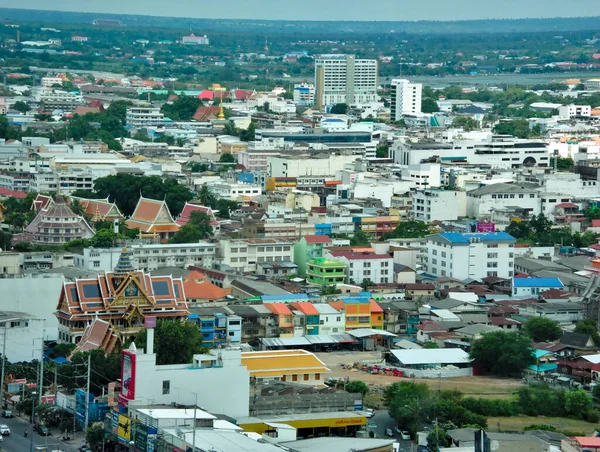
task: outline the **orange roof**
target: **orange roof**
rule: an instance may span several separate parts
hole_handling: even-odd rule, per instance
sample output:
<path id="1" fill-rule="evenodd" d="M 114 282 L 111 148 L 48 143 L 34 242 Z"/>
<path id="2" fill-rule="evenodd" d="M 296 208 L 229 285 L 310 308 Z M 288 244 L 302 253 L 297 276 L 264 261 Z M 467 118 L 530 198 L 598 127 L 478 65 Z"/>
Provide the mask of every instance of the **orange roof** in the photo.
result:
<path id="1" fill-rule="evenodd" d="M 273 313 L 277 315 L 292 315 L 291 311 L 286 304 L 282 303 L 266 303 L 263 305 Z"/>
<path id="2" fill-rule="evenodd" d="M 306 315 L 319 315 L 319 312 L 312 303 L 308 302 L 293 302 L 289 304 L 295 309 L 301 312 Z"/>
<path id="3" fill-rule="evenodd" d="M 148 231 L 149 232 L 176 232 L 179 230 L 179 226 L 175 224 L 171 225 L 155 225 L 151 227 Z"/>
<path id="4" fill-rule="evenodd" d="M 370 299 L 369 301 L 371 305 L 371 313 L 382 313 L 384 312 L 380 305 L 373 299 Z"/>
<path id="5" fill-rule="evenodd" d="M 334 180 L 332 181 L 325 181 L 325 186 L 333 186 L 342 184 L 342 181 L 340 180 Z"/>
<path id="6" fill-rule="evenodd" d="M 207 276 L 204 274 L 197 270 L 194 270 L 184 276 L 184 280 L 202 280 Z"/>
<path id="7" fill-rule="evenodd" d="M 187 299 L 195 299 L 216 300 L 224 298 L 231 293 L 231 289 L 223 289 L 207 281 L 198 282 L 194 280 L 188 280 L 186 279 L 183 284 L 184 286 L 184 290 Z"/>
<path id="8" fill-rule="evenodd" d="M 345 309 L 345 304 L 342 300 L 339 300 L 335 301 L 329 302 L 329 305 L 340 311 Z"/>

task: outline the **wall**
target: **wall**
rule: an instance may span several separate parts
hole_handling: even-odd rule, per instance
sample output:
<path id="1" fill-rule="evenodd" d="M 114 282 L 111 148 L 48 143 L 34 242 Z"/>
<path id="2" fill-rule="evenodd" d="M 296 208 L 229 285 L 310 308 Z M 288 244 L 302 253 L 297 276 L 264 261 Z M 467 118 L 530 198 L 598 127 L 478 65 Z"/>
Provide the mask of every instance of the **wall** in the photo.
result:
<path id="1" fill-rule="evenodd" d="M 13 362 L 40 360 L 42 353 L 42 344 L 44 332 L 44 319 L 34 319 L 30 318 L 25 320 L 14 320 L 18 324 L 7 322 L 6 337 L 6 357 L 9 362 Z M 2 341 L 4 336 L 4 328 L 0 328 L 0 341 Z"/>
<path id="2" fill-rule="evenodd" d="M 248 406 L 250 382 L 250 374 L 244 365 L 235 365 L 236 359 L 241 359 L 241 352 L 237 350 L 219 350 L 223 357 L 223 367 L 207 368 L 194 368 L 190 365 L 179 365 L 155 366 L 156 354 L 142 354 L 138 351 L 136 355 L 137 360 L 135 382 L 135 395 L 136 401 L 145 405 L 151 400 L 158 405 L 162 404 L 167 405 L 176 402 L 187 405 L 195 404 L 195 395 L 191 392 L 198 392 L 198 405 L 208 412 L 224 414 L 233 417 L 239 417 L 248 416 L 249 412 Z M 166 380 L 170 381 L 170 394 L 163 394 L 163 383 Z M 225 356 L 231 357 L 231 363 Z"/>
<path id="3" fill-rule="evenodd" d="M 397 369 L 402 370 L 404 377 L 409 377 L 413 376 L 417 378 L 449 378 L 471 376 L 474 374 L 472 368 L 449 369 L 437 370 L 434 369 L 430 370 L 419 370 L 408 368 L 404 368 L 398 367 Z"/>

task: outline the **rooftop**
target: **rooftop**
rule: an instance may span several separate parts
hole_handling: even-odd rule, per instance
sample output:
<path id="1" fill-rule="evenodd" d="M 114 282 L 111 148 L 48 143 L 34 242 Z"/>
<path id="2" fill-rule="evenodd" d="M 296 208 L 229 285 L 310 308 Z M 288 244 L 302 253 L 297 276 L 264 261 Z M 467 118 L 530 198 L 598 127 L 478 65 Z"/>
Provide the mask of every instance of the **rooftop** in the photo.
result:
<path id="1" fill-rule="evenodd" d="M 561 288 L 565 286 L 564 285 L 559 278 L 513 278 L 513 287 L 520 288 L 526 288 L 530 287 L 534 288 L 545 287 Z"/>
<path id="2" fill-rule="evenodd" d="M 512 242 L 517 241 L 511 235 L 505 232 L 472 233 L 444 232 L 427 237 L 429 241 L 439 237 L 453 244 L 468 244 L 474 241 L 489 242 L 501 241 Z"/>
<path id="3" fill-rule="evenodd" d="M 403 365 L 430 364 L 463 364 L 472 362 L 469 356 L 470 355 L 461 349 L 412 349 L 408 350 L 391 350 L 391 352 Z"/>

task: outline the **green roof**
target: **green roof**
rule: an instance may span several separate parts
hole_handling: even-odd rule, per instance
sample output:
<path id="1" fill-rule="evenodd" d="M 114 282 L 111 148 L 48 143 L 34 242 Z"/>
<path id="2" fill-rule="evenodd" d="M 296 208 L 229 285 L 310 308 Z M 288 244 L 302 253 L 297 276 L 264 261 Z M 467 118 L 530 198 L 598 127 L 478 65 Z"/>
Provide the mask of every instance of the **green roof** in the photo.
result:
<path id="1" fill-rule="evenodd" d="M 340 267 L 345 267 L 345 264 L 339 261 L 331 259 L 323 258 L 316 258 L 308 262 L 310 263 L 308 264 L 321 266 Z"/>

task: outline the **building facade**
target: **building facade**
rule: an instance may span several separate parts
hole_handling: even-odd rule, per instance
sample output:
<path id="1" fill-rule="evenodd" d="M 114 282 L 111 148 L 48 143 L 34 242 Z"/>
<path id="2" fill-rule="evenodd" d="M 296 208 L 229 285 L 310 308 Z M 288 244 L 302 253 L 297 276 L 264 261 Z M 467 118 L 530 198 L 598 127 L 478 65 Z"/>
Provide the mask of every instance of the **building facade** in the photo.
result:
<path id="1" fill-rule="evenodd" d="M 393 79 L 391 82 L 391 121 L 399 121 L 403 115 L 417 115 L 421 113 L 422 88 L 422 84 L 418 83 L 410 83 L 410 81 L 405 79 Z"/>

